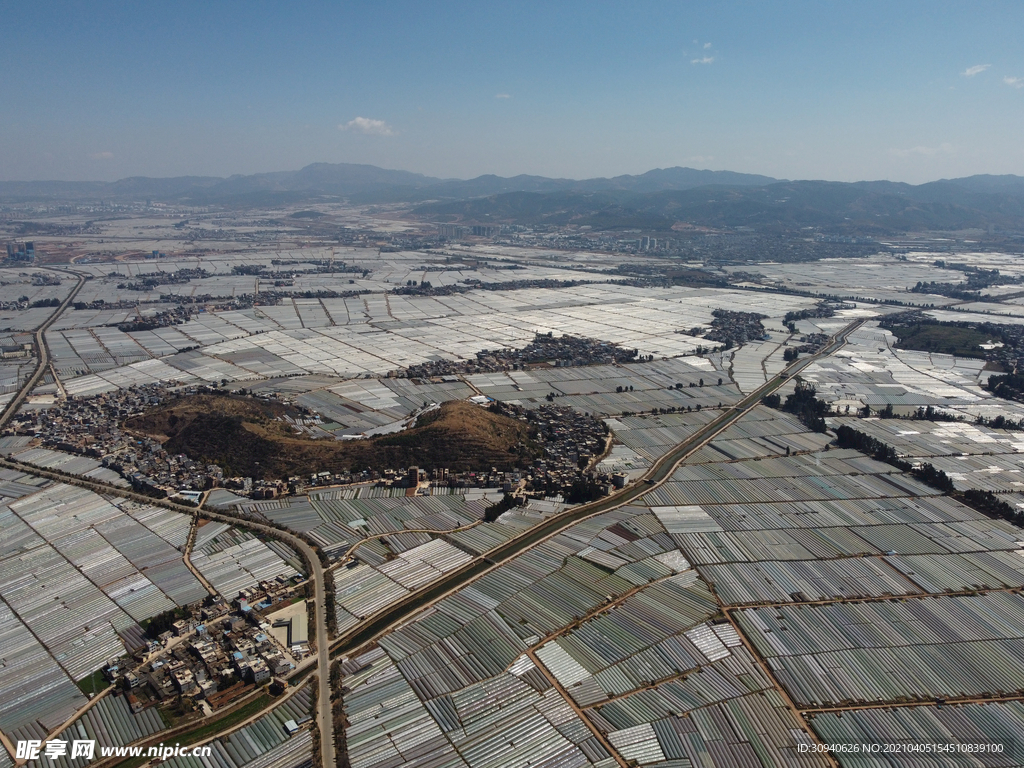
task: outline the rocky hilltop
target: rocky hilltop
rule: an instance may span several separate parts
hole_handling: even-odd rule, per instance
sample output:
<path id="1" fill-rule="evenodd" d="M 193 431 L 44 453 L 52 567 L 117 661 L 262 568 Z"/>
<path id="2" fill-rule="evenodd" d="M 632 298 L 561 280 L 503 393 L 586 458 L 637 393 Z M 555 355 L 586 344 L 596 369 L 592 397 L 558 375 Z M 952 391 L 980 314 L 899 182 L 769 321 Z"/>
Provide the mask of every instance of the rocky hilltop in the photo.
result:
<path id="1" fill-rule="evenodd" d="M 341 472 L 414 466 L 427 470 L 443 467 L 455 472 L 525 467 L 544 454 L 531 425 L 464 401 L 450 401 L 419 417 L 413 426 L 401 432 L 358 440 L 313 439 L 303 435 L 282 418 L 290 413 L 289 406 L 242 396 L 198 394 L 171 400 L 127 420 L 123 426 L 133 432 L 160 440 L 169 453 L 182 453 L 197 461 L 218 464 L 228 476 L 248 476 L 258 479 L 279 479 L 322 471 Z"/>

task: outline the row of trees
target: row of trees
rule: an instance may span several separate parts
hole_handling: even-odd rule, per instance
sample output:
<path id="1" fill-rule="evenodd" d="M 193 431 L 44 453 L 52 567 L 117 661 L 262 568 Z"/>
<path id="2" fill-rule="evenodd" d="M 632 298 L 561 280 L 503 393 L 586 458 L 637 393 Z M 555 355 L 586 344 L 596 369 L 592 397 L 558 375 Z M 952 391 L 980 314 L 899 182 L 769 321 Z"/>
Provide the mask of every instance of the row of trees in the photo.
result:
<path id="1" fill-rule="evenodd" d="M 954 483 L 945 472 L 928 463 L 914 465 L 899 456 L 895 449 L 879 440 L 847 425 L 841 425 L 836 431 L 838 445 L 843 448 L 850 448 L 858 450 L 874 458 L 911 474 L 927 485 L 944 493 L 953 493 L 955 489 Z"/>
<path id="2" fill-rule="evenodd" d="M 899 455 L 895 448 L 859 430 L 844 424 L 835 429 L 839 447 L 857 450 L 873 458 L 910 474 L 925 484 L 943 493 L 955 496 L 959 501 L 988 516 L 1019 523 L 1020 516 L 1015 508 L 990 491 L 970 489 L 961 492 L 956 490 L 953 480 L 942 470 L 929 463 L 913 464 Z M 783 404 L 780 395 L 773 393 L 762 398 L 763 405 L 796 414 L 805 425 L 818 432 L 826 432 L 824 418 L 829 412 L 829 405 L 817 399 L 814 388 L 799 380 L 795 390 Z M 919 408 L 910 418 L 939 421 L 956 421 L 955 417 L 928 406 Z M 1023 428 L 1024 424 L 1015 423 L 1000 416 L 990 419 L 978 416 L 977 424 L 997 428 Z M 877 413 L 883 418 L 895 418 L 891 404 Z M 870 415 L 870 411 L 866 406 L 861 415 Z"/>

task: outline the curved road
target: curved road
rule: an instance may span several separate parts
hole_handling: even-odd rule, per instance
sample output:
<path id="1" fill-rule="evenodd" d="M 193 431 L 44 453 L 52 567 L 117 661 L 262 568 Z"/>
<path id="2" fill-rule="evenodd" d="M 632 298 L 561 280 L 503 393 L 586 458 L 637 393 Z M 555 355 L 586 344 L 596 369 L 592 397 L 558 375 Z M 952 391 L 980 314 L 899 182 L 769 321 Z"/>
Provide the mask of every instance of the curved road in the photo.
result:
<path id="1" fill-rule="evenodd" d="M 318 555 L 308 543 L 289 532 L 257 522 L 204 509 L 198 511 L 202 517 L 236 526 L 242 526 L 284 542 L 298 551 L 305 560 L 315 587 L 317 657 L 316 665 L 321 672 L 321 683 L 319 687 L 318 713 L 321 735 L 321 747 L 323 758 L 323 768 L 332 768 L 336 765 L 332 723 L 329 678 L 329 642 L 323 567 Z M 0 466 L 91 490 L 100 494 L 113 495 L 150 505 L 159 506 L 191 516 L 196 514 L 196 508 L 161 499 L 156 499 L 112 485 L 40 468 L 36 466 L 10 459 L 0 458 Z M 313 665 L 308 661 L 306 667 Z"/>
<path id="2" fill-rule="evenodd" d="M 67 308 L 71 303 L 84 284 L 86 275 L 68 270 L 46 270 L 62 274 L 73 274 L 77 279 L 77 284 L 55 311 L 41 326 L 34 331 L 34 339 L 37 351 L 38 364 L 34 373 L 0 414 L 0 428 L 17 412 L 24 400 L 37 384 L 50 363 L 48 346 L 45 341 L 45 333 L 48 329 Z"/>
<path id="3" fill-rule="evenodd" d="M 204 509 L 198 511 L 202 517 L 235 525 L 243 525 L 289 544 L 306 560 L 315 589 L 317 655 L 315 663 L 320 677 L 317 714 L 320 733 L 323 768 L 335 768 L 336 760 L 329 678 L 330 655 L 350 652 L 372 641 L 427 606 L 476 579 L 532 546 L 559 533 L 580 520 L 627 504 L 667 481 L 680 463 L 693 452 L 709 442 L 760 402 L 761 398 L 779 388 L 787 379 L 818 359 L 832 354 L 843 346 L 850 334 L 866 320 L 859 320 L 842 329 L 820 352 L 794 362 L 779 374 L 729 408 L 655 462 L 642 479 L 610 497 L 575 508 L 569 512 L 547 520 L 439 580 L 372 615 L 329 645 L 324 570 L 317 554 L 305 541 L 282 529 Z M 191 516 L 198 512 L 195 508 L 164 500 L 159 500 L 101 482 L 71 476 L 0 457 L 0 466 L 148 504 L 160 506 Z M 67 308 L 84 283 L 85 275 L 61 269 L 78 277 L 78 283 L 61 305 L 35 333 L 40 362 L 33 375 L 0 415 L 0 428 L 8 421 L 38 382 L 50 362 L 44 333 Z M 296 671 L 304 671 L 314 665 L 312 657 Z"/>
<path id="4" fill-rule="evenodd" d="M 287 543 L 298 551 L 306 561 L 315 587 L 317 662 L 320 672 L 318 710 L 323 768 L 336 768 L 335 741 L 333 735 L 329 679 L 329 640 L 323 567 L 317 554 L 305 541 L 285 531 L 259 523 L 203 510 L 201 516 L 235 525 L 242 524 Z M 50 365 L 50 357 L 44 334 L 71 304 L 85 282 L 86 275 L 69 269 L 49 270 L 62 275 L 71 274 L 77 278 L 77 284 L 54 312 L 34 333 L 38 364 L 33 374 L 0 414 L 0 429 L 14 415 Z M 155 499 L 110 485 L 48 471 L 28 464 L 0 459 L 0 465 L 50 479 L 87 488 L 98 493 L 116 495 L 144 503 L 163 506 L 191 516 L 197 514 L 195 508 Z"/>

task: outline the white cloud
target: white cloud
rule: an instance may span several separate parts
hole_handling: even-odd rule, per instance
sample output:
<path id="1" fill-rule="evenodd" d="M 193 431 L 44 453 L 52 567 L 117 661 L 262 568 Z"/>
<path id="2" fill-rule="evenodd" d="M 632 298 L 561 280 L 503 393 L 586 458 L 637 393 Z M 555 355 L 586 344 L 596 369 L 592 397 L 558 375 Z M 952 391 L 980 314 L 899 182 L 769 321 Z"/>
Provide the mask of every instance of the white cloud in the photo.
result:
<path id="1" fill-rule="evenodd" d="M 494 95 L 496 99 L 510 99 L 512 95 L 505 93 L 498 93 Z"/>
<path id="2" fill-rule="evenodd" d="M 714 56 L 706 56 L 702 58 L 696 58 L 691 60 L 691 64 L 709 65 L 714 62 L 715 58 Z"/>
<path id="3" fill-rule="evenodd" d="M 1005 76 L 1003 79 L 1004 83 L 1012 87 L 1019 89 L 1024 88 L 1024 78 L 1018 77 Z"/>
<path id="4" fill-rule="evenodd" d="M 980 64 L 969 67 L 961 73 L 963 76 L 972 77 L 981 73 L 990 68 L 991 64 Z"/>
<path id="5" fill-rule="evenodd" d="M 703 48 L 706 49 L 710 49 L 712 46 L 713 45 L 709 42 L 708 42 L 704 44 Z"/>
<path id="6" fill-rule="evenodd" d="M 943 143 L 936 147 L 917 146 L 907 149 L 890 149 L 890 154 L 897 157 L 924 156 L 932 156 L 940 154 L 951 154 L 954 150 L 952 145 L 948 143 Z"/>
<path id="7" fill-rule="evenodd" d="M 102 151 L 100 152 L 96 152 L 89 155 L 90 158 L 96 160 L 111 160 L 114 158 L 114 154 L 109 151 Z"/>
<path id="8" fill-rule="evenodd" d="M 387 136 L 395 135 L 396 131 L 384 121 L 358 116 L 351 121 L 338 125 L 339 130 L 353 131 L 365 134 Z"/>

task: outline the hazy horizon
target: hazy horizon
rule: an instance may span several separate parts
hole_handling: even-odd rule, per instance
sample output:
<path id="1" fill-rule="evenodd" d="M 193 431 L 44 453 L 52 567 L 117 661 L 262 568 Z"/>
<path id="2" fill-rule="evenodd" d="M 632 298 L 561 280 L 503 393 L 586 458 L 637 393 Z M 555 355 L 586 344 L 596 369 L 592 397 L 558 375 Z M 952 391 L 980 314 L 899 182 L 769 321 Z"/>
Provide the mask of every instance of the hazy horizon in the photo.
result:
<path id="1" fill-rule="evenodd" d="M 191 173 L 168 176 L 151 176 L 144 174 L 138 174 L 107 179 L 100 178 L 78 179 L 54 178 L 22 179 L 0 179 L 0 183 L 112 183 L 134 178 L 166 179 L 173 178 L 217 178 L 226 179 L 237 177 L 254 176 L 294 172 L 311 165 L 325 164 L 336 165 L 365 165 L 389 171 L 420 173 L 406 168 L 379 166 L 369 163 L 348 163 L 344 161 L 333 163 L 325 161 L 312 161 L 296 168 L 278 168 L 271 170 L 256 170 L 249 173 L 213 174 Z M 705 168 L 693 166 L 661 166 L 640 171 L 611 175 L 567 176 L 547 176 L 546 178 L 560 180 L 581 181 L 619 176 L 641 176 L 650 172 L 681 168 L 703 172 L 726 173 L 734 173 L 748 175 L 766 175 L 735 168 Z M 963 177 L 938 177 L 916 182 L 904 182 L 898 179 L 866 178 L 848 179 L 813 178 L 801 178 L 793 176 L 772 177 L 777 182 L 797 182 L 810 181 L 855 183 L 887 181 L 917 185 Z M 505 175 L 485 171 L 475 176 L 464 176 L 421 174 L 426 177 L 447 181 L 466 181 L 485 176 L 498 176 L 504 178 L 512 178 L 522 175 L 544 177 L 544 174 L 512 173 Z M 1006 174 L 967 174 L 967 176 L 980 175 L 1019 175 L 1008 173 Z"/>
<path id="2" fill-rule="evenodd" d="M 234 2 L 143 7 L 106 0 L 80 7 L 55 3 L 5 4 L 5 27 L 15 44 L 1 51 L 0 95 L 7 116 L 0 130 L 0 180 L 110 181 L 128 177 L 225 176 L 298 169 L 313 162 L 361 163 L 449 178 L 525 174 L 574 179 L 610 177 L 675 166 L 722 169 L 792 179 L 925 181 L 982 174 L 1024 174 L 1024 150 L 1014 125 L 1024 124 L 1024 54 L 1016 35 L 1024 25 L 1024 5 L 1017 3 L 954 4 L 865 2 L 852 5 L 727 3 L 704 6 L 651 3 L 519 4 L 507 9 L 467 3 L 260 7 Z"/>

